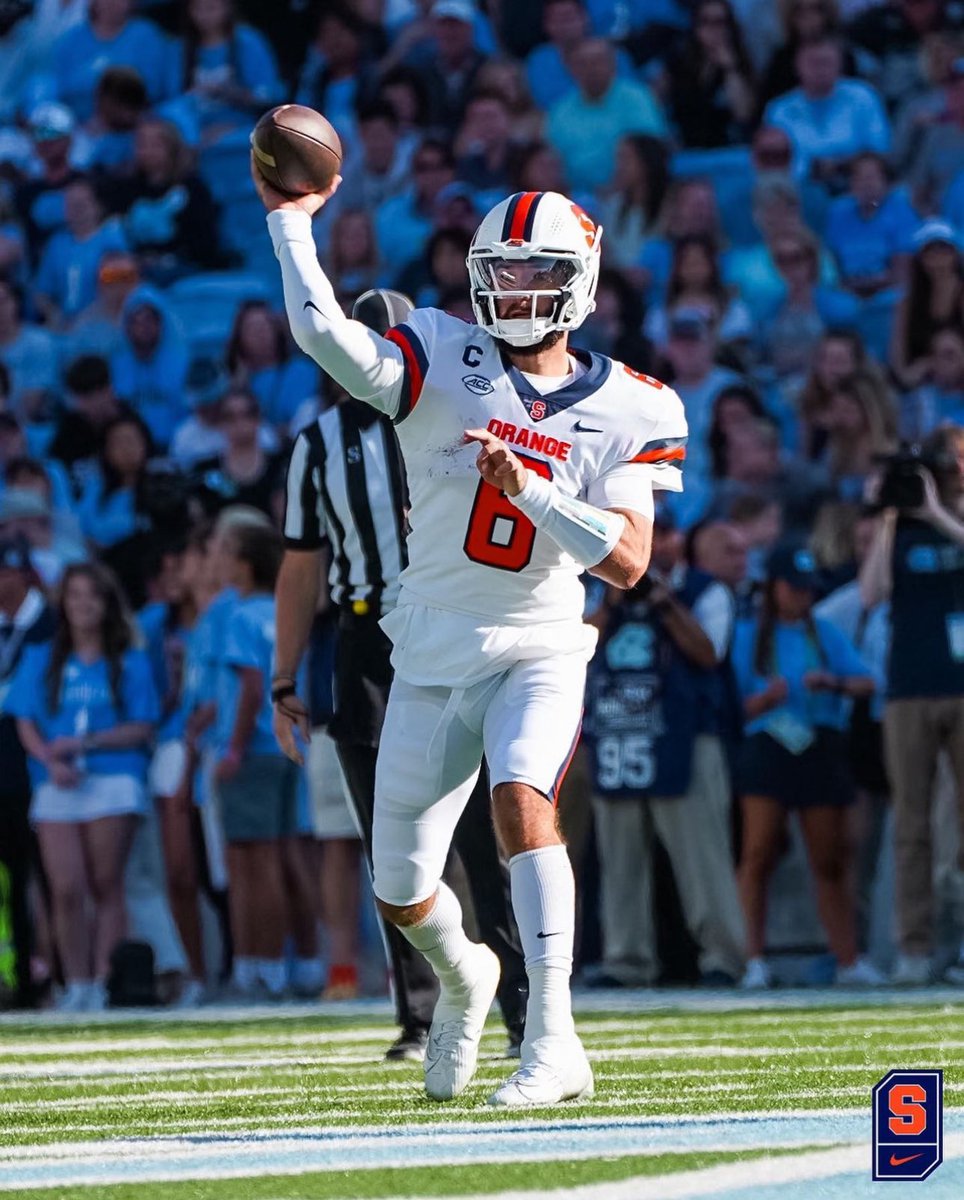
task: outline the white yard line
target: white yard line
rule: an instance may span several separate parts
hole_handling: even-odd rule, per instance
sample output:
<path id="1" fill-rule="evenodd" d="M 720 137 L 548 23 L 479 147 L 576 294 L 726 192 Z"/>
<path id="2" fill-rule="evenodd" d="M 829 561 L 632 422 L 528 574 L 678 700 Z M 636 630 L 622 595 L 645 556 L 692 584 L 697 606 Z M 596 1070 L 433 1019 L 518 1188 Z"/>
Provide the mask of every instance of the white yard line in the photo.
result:
<path id="1" fill-rule="evenodd" d="M 348 1123 L 359 1116 L 359 1106 L 346 1105 L 334 1106 L 320 1101 L 312 1105 L 293 1097 L 269 1097 L 259 1107 L 259 1112 L 230 1116 L 166 1117 L 155 1114 L 139 1117 L 127 1113 L 124 1117 L 124 1126 L 145 1126 L 154 1134 L 176 1135 L 181 1132 L 215 1130 L 250 1129 L 254 1131 L 269 1123 L 303 1123 L 320 1118 Z M 650 1109 L 666 1105 L 660 1110 L 669 1114 L 681 1100 L 665 1101 L 641 1095 L 631 1100 L 625 1097 L 596 1097 L 587 1106 L 596 1111 L 609 1109 L 620 1113 L 645 1105 Z M 868 1096 L 868 1088 L 806 1089 L 783 1092 L 780 1097 L 783 1102 L 819 1100 L 824 1097 L 834 1097 L 842 1100 Z M 725 1095 L 735 1101 L 742 1100 L 748 1105 L 761 1102 L 759 1092 L 743 1089 L 736 1085 L 711 1085 L 699 1093 L 686 1093 L 686 1101 Z M 24 1122 L 4 1121 L 2 1133 L 6 1137 L 64 1133 L 64 1122 Z M 411 1117 L 412 1103 L 423 1100 L 421 1085 L 414 1081 L 410 1086 L 410 1100 L 405 1103 L 381 1107 L 379 1111 L 388 1120 L 395 1121 Z M 70 1131 L 111 1137 L 119 1135 L 117 1115 L 108 1120 L 92 1119 L 81 1124 L 70 1123 Z M 448 1105 L 449 1109 L 469 1115 L 479 1111 L 484 1098 L 476 1094 L 457 1106 Z M 7 1152 L 0 1140 L 0 1162 Z M 492 1079 L 490 1086 L 493 1090 L 499 1080 Z M 498 1119 L 494 1116 L 488 1122 L 493 1125 Z M 270 1110 L 279 1110 L 274 1116 Z"/>
<path id="2" fill-rule="evenodd" d="M 155 1058 L 135 1056 L 94 1063 L 87 1061 L 12 1063 L 0 1061 L 0 1079 L 46 1079 L 52 1077 L 100 1077 L 104 1075 L 138 1077 L 146 1073 L 181 1073 L 198 1069 L 244 1070 L 291 1066 L 302 1066 L 307 1069 L 378 1063 L 377 1057 L 340 1052 L 326 1053 L 323 1046 L 316 1046 L 313 1054 L 305 1050 L 257 1055 L 222 1056 L 181 1054 L 174 1058 Z M 623 1041 L 618 1048 L 588 1047 L 589 1056 L 595 1061 L 668 1058 L 741 1058 L 781 1057 L 794 1054 L 839 1053 L 842 1047 L 837 1043 L 758 1044 L 719 1045 L 710 1040 L 690 1045 L 665 1045 L 648 1039 L 637 1043 Z M 908 1040 L 908 1049 L 943 1053 L 964 1049 L 964 1040 L 948 1039 L 926 1041 Z M 869 1049 L 855 1041 L 851 1052 L 859 1053 Z M 890 1047 L 899 1046 L 899 1039 L 892 1039 Z"/>
<path id="3" fill-rule="evenodd" d="M 865 1145 L 749 1160 L 660 1176 L 641 1176 L 620 1181 L 539 1191 L 516 1191 L 451 1197 L 446 1200 L 624 1200 L 694 1200 L 698 1197 L 750 1198 L 761 1188 L 784 1187 L 787 1200 L 810 1200 L 825 1193 L 817 1182 L 861 1172 L 862 1178 L 847 1180 L 847 1190 L 852 1197 L 868 1195 L 873 1186 L 868 1168 L 868 1150 Z M 950 1191 L 942 1187 L 941 1169 L 927 1181 L 927 1195 L 960 1195 L 960 1176 L 949 1182 Z M 945 1159 L 959 1159 L 964 1152 L 964 1133 L 945 1138 L 944 1149 Z M 897 1197 L 892 1187 L 883 1189 L 887 1195 Z M 787 1185 L 802 1184 L 806 1187 L 800 1191 Z M 431 1197 L 412 1200 L 443 1200 L 447 1198 Z"/>
<path id="4" fill-rule="evenodd" d="M 165 1050 L 194 1052 L 268 1046 L 275 1048 L 307 1046 L 319 1049 L 328 1044 L 384 1043 L 392 1032 L 384 1026 L 343 1030 L 320 1030 L 295 1034 L 229 1035 L 221 1038 L 147 1034 L 142 1038 L 61 1040 L 47 1036 L 21 1041 L 3 1041 L 0 1045 L 0 1062 L 25 1057 L 70 1057 L 88 1058 L 127 1053 L 140 1057 L 145 1051 Z M 619 1019 L 607 1021 L 579 1021 L 578 1030 L 586 1038 L 627 1035 L 643 1043 L 654 1038 L 668 1044 L 714 1045 L 718 1042 L 732 1042 L 750 1037 L 761 1028 L 778 1026 L 783 1036 L 793 1041 L 813 1032 L 827 1038 L 852 1039 L 852 1031 L 833 1029 L 848 1018 L 859 1024 L 862 1036 L 914 1037 L 918 1035 L 922 1016 L 935 1017 L 935 1011 L 902 1014 L 879 1024 L 868 1024 L 856 1014 L 832 1014 L 821 1020 L 798 1020 L 788 1026 L 786 1013 L 772 1018 L 761 1015 L 739 1019 L 736 1028 L 710 1033 L 703 1029 L 674 1029 L 663 1021 Z M 486 1036 L 490 1038 L 503 1037 L 503 1032 L 490 1029 Z M 949 1011 L 964 1020 L 964 1009 Z"/>
<path id="5" fill-rule="evenodd" d="M 734 990 L 707 992 L 690 989 L 649 989 L 606 991 L 577 988 L 573 994 L 576 1013 L 652 1013 L 689 1014 L 757 1011 L 779 1013 L 796 1010 L 881 1007 L 903 1009 L 909 1006 L 932 1011 L 941 1004 L 952 1008 L 964 1005 L 964 989 L 943 986 L 924 989 L 785 989 L 762 993 L 744 993 Z M 202 1024 L 206 1023 L 356 1017 L 392 1021 L 393 1009 L 386 997 L 373 997 L 365 1000 L 238 1007 L 219 1003 L 194 1010 L 136 1009 L 113 1010 L 83 1016 L 84 1025 L 103 1027 L 124 1023 Z M 44 1013 L 0 1013 L 0 1026 L 23 1027 L 52 1030 L 61 1027 L 73 1028 L 79 1023 L 76 1014 Z"/>
<path id="6" fill-rule="evenodd" d="M 200 1092 L 196 1089 L 129 1091 L 119 1085 L 115 1090 L 89 1095 L 55 1098 L 45 1095 L 41 1098 L 0 1099 L 0 1113 L 24 1111 L 40 1106 L 44 1109 L 93 1109 L 100 1106 L 115 1106 L 119 1100 L 127 1102 L 141 1100 L 153 1103 L 161 1101 L 198 1105 L 228 1099 L 269 1095 L 295 1095 L 300 1089 L 293 1085 L 284 1087 L 214 1088 Z M 706 1068 L 676 1069 L 620 1073 L 605 1077 L 607 1084 L 659 1082 L 706 1078 Z M 403 1082 L 385 1078 L 366 1084 L 331 1084 L 333 1090 L 361 1094 L 411 1090 L 413 1080 L 418 1080 L 414 1064 Z M 876 1068 L 861 1064 L 816 1065 L 794 1065 L 791 1069 L 794 1074 L 855 1073 L 873 1073 Z M 772 1066 L 714 1069 L 713 1075 L 718 1083 L 727 1078 L 744 1079 L 748 1076 L 773 1076 Z M 483 1077 L 496 1069 L 497 1063 L 483 1060 L 479 1073 Z M 945 1083 L 945 1090 L 964 1090 L 964 1083 Z M 686 1088 L 686 1096 L 697 1094 L 701 1089 Z M 202 1074 L 198 1078 L 216 1080 L 222 1077 Z M 139 1083 L 146 1077 L 138 1076 L 130 1081 Z M 65 1082 L 61 1086 L 75 1086 L 73 1081 Z M 43 1086 L 50 1087 L 50 1081 L 43 1081 Z M 4 1085 L 12 1090 L 15 1085 Z M 0 1098 L 4 1089 L 0 1086 Z"/>

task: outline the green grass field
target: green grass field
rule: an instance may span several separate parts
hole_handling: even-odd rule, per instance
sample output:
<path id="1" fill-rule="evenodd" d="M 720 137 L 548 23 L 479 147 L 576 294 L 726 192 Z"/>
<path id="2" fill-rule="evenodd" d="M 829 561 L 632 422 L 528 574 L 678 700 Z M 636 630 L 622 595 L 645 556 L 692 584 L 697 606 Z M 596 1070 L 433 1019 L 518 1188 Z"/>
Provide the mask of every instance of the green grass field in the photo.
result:
<path id="1" fill-rule="evenodd" d="M 597 1091 L 592 1102 L 510 1114 L 488 1108 L 484 1099 L 514 1065 L 500 1056 L 505 1038 L 493 1018 L 484 1041 L 479 1073 L 469 1091 L 450 1105 L 432 1104 L 421 1092 L 419 1066 L 380 1061 L 394 1031 L 381 1010 L 343 1018 L 305 1008 L 234 1016 L 208 1013 L 200 1021 L 120 1017 L 86 1026 L 20 1021 L 0 1024 L 0 1193 L 81 1200 L 278 1200 L 515 1194 L 584 1187 L 594 1196 L 716 1195 L 685 1191 L 686 1179 L 731 1179 L 752 1190 L 785 1173 L 781 1197 L 825 1195 L 808 1182 L 807 1166 L 846 1164 L 860 1152 L 869 1163 L 870 1089 L 891 1067 L 945 1069 L 945 1105 L 953 1118 L 964 1088 L 964 1006 L 921 993 L 887 1003 L 841 1002 L 836 1007 L 743 1007 L 722 999 L 704 1012 L 685 999 L 665 1010 L 582 1011 L 578 1024 L 596 1071 Z M 949 1160 L 927 1184 L 929 1197 L 954 1165 Z M 897 1197 L 910 1185 L 890 1184 L 886 1196 Z"/>

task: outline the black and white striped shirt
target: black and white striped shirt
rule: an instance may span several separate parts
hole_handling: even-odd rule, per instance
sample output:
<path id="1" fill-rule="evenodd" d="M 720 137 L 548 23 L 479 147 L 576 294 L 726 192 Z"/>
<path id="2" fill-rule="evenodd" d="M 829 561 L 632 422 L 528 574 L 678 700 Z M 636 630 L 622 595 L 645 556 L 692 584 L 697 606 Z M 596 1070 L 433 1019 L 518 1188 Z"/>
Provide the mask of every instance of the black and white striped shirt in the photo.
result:
<path id="1" fill-rule="evenodd" d="M 318 550 L 326 539 L 331 543 L 332 561 L 329 577 L 332 601 L 363 611 L 387 612 L 397 602 L 400 572 L 407 563 L 405 536 L 406 489 L 403 464 L 391 420 L 358 401 L 346 401 L 326 411 L 296 439 L 288 466 L 286 515 L 284 529 L 285 545 L 296 550 Z"/>

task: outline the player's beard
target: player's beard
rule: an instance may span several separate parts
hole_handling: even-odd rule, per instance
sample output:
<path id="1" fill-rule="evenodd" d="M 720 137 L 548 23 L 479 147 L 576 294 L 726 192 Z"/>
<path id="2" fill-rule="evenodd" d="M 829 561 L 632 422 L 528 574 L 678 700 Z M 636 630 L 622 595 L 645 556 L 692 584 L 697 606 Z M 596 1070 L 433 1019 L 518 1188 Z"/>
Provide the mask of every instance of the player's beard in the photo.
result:
<path id="1" fill-rule="evenodd" d="M 536 343 L 523 346 L 511 344 L 503 339 L 497 337 L 493 339 L 501 350 L 511 356 L 525 358 L 534 357 L 544 351 L 552 348 L 560 342 L 566 335 L 566 330 L 552 330 Z"/>

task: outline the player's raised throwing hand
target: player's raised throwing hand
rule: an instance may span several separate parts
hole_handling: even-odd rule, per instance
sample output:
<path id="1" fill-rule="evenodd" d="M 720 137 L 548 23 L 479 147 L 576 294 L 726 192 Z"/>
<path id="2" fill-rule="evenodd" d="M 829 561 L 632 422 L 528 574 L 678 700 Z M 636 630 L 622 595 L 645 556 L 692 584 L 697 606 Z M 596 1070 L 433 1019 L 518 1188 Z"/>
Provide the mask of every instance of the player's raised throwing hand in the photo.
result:
<path id="1" fill-rule="evenodd" d="M 476 461 L 476 465 L 483 479 L 503 491 L 509 496 L 517 496 L 525 487 L 528 476 L 528 471 L 516 454 L 500 439 L 486 429 L 465 430 L 465 442 L 480 442 L 481 449 Z"/>
<path id="2" fill-rule="evenodd" d="M 256 190 L 268 212 L 279 210 L 301 210 L 313 217 L 335 193 L 342 180 L 341 175 L 335 175 L 330 185 L 323 192 L 306 194 L 295 197 L 286 194 L 273 187 L 265 178 L 259 168 L 253 152 L 251 158 L 251 172 Z"/>

